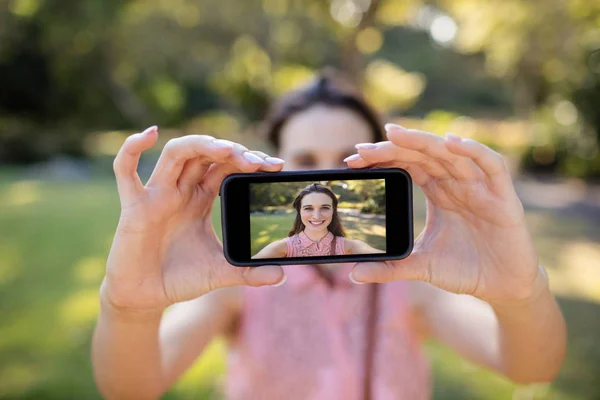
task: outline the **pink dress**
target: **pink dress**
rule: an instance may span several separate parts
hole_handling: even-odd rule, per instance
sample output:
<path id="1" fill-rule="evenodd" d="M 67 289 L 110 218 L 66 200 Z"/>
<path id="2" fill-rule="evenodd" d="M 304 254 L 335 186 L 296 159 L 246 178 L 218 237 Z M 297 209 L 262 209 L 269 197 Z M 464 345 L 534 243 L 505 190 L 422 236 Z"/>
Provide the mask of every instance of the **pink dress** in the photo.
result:
<path id="1" fill-rule="evenodd" d="M 377 292 L 373 292 L 374 285 L 355 285 L 347 277 L 354 264 L 337 264 L 333 277 L 333 285 L 328 284 L 312 266 L 286 266 L 287 282 L 280 287 L 244 288 L 244 304 L 239 328 L 229 352 L 227 398 L 233 400 L 296 400 L 362 400 L 366 398 L 374 400 L 417 400 L 431 398 L 431 387 L 428 362 L 423 354 L 410 313 L 407 282 L 400 281 L 378 285 Z M 301 233 L 288 239 L 288 256 L 307 255 L 329 255 L 333 238 L 331 232 L 317 244 Z M 377 293 L 376 315 L 369 308 L 369 295 Z M 336 254 L 343 254 L 344 240 L 340 236 L 336 240 Z M 372 335 L 372 351 L 367 351 L 368 335 Z M 366 383 L 370 382 L 369 394 L 364 396 Z M 365 365 L 370 365 L 371 374 L 367 377 Z"/>

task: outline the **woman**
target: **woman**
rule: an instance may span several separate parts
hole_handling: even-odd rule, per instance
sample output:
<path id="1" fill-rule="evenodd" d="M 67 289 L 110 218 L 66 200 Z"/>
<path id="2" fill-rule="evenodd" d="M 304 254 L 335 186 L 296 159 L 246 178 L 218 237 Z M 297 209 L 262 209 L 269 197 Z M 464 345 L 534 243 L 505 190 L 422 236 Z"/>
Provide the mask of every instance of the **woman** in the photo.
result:
<path id="1" fill-rule="evenodd" d="M 419 344 L 424 336 L 433 337 L 470 359 L 518 382 L 545 382 L 554 379 L 564 359 L 566 338 L 565 322 L 551 293 L 524 220 L 523 210 L 501 156 L 478 142 L 448 134 L 446 138 L 389 124 L 385 141 L 376 118 L 360 97 L 324 77 L 282 100 L 267 125 L 269 136 L 290 169 L 322 169 L 344 167 L 392 166 L 406 169 L 427 197 L 427 220 L 410 256 L 404 260 L 329 267 L 278 267 L 236 268 L 227 263 L 211 223 L 212 206 L 224 177 L 234 172 L 281 171 L 284 161 L 230 142 L 203 136 L 187 136 L 169 141 L 145 187 L 135 172 L 140 155 L 157 142 L 156 126 L 127 138 L 114 163 L 122 209 L 101 289 L 101 309 L 93 342 L 94 374 L 100 390 L 107 398 L 158 398 L 188 368 L 215 335 L 226 334 L 230 344 L 227 394 L 229 399 L 426 399 L 431 392 L 428 367 Z M 356 283 L 377 282 L 381 285 L 352 285 Z"/>
<path id="2" fill-rule="evenodd" d="M 314 183 L 300 191 L 294 200 L 293 206 L 296 211 L 294 225 L 287 238 L 272 243 L 266 246 L 253 257 L 254 259 L 265 258 L 304 257 L 333 255 L 356 254 L 383 253 L 383 251 L 374 248 L 359 240 L 347 239 L 342 222 L 337 210 L 338 200 L 332 190 L 318 183 Z"/>

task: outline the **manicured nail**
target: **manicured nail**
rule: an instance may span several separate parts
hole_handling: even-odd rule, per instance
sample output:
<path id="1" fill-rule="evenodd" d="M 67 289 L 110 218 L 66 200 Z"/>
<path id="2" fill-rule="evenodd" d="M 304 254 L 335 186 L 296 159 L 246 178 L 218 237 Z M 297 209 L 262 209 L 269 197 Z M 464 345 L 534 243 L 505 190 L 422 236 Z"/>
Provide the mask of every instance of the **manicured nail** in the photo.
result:
<path id="1" fill-rule="evenodd" d="M 462 138 L 450 132 L 446 132 L 445 135 L 445 136 L 448 140 L 461 141 L 462 139 Z"/>
<path id="2" fill-rule="evenodd" d="M 142 135 L 146 135 L 154 131 L 154 130 L 158 131 L 158 127 L 155 125 L 148 128 L 142 132 Z"/>
<path id="3" fill-rule="evenodd" d="M 278 287 L 283 285 L 286 281 L 287 279 L 287 275 L 284 274 L 284 275 L 280 282 L 276 283 L 277 284 L 269 285 L 273 287 Z"/>
<path id="4" fill-rule="evenodd" d="M 354 279 L 352 272 L 350 272 L 349 276 L 349 280 L 355 284 L 364 284 L 364 282 L 359 282 Z"/>
<path id="5" fill-rule="evenodd" d="M 221 148 L 226 148 L 230 149 L 234 147 L 234 143 L 230 141 L 222 139 L 216 139 L 211 142 L 211 143 L 214 147 Z"/>
<path id="6" fill-rule="evenodd" d="M 377 149 L 377 145 L 376 144 L 368 143 L 361 143 L 355 145 L 355 148 L 365 150 Z"/>
<path id="7" fill-rule="evenodd" d="M 264 161 L 265 161 L 270 164 L 276 165 L 280 165 L 285 163 L 285 160 L 278 158 L 268 156 L 270 157 L 266 157 Z"/>
<path id="8" fill-rule="evenodd" d="M 398 129 L 407 129 L 397 124 L 390 123 L 386 123 L 384 127 L 385 130 L 388 131 L 393 128 Z"/>
<path id="9" fill-rule="evenodd" d="M 354 154 L 347 157 L 343 160 L 344 162 L 355 161 L 361 158 L 359 154 Z"/>
<path id="10" fill-rule="evenodd" d="M 245 152 L 244 151 L 243 156 L 248 162 L 255 164 L 262 164 L 264 160 L 256 155 L 252 153 L 248 152 Z"/>

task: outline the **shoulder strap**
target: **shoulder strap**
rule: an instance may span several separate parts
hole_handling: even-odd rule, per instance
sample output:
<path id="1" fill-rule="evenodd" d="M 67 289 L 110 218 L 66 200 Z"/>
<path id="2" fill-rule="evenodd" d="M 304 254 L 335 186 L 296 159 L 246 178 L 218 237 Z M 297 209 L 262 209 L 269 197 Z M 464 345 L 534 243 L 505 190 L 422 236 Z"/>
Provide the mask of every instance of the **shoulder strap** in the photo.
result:
<path id="1" fill-rule="evenodd" d="M 336 250 L 337 236 L 334 235 L 334 237 L 331 243 L 330 254 L 331 256 L 335 255 Z"/>
<path id="2" fill-rule="evenodd" d="M 329 287 L 331 287 L 335 284 L 333 278 L 329 272 L 324 269 L 319 265 L 312 265 L 316 270 L 320 276 L 324 279 Z M 335 255 L 335 251 L 336 241 L 337 237 L 335 235 L 332 241 L 329 255 Z"/>
<path id="3" fill-rule="evenodd" d="M 374 375 L 374 361 L 376 342 L 376 331 L 378 308 L 378 294 L 379 284 L 371 284 L 369 289 L 368 305 L 368 309 L 366 321 L 366 348 L 364 358 L 365 372 L 363 390 L 363 400 L 371 400 L 372 396 L 372 378 Z"/>

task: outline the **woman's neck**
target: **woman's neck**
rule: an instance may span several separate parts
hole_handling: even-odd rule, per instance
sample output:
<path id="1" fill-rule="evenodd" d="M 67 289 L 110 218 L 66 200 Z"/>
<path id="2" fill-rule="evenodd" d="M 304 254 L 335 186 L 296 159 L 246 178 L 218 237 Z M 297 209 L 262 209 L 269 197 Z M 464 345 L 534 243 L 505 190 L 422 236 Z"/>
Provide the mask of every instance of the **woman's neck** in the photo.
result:
<path id="1" fill-rule="evenodd" d="M 314 242 L 319 242 L 330 232 L 327 230 L 324 231 L 326 232 L 310 232 L 305 229 L 304 232 L 309 239 Z"/>

